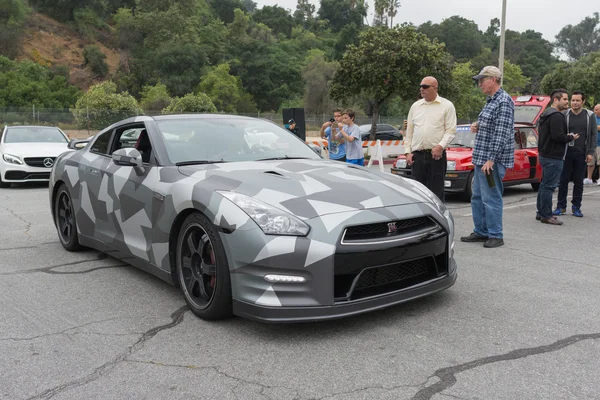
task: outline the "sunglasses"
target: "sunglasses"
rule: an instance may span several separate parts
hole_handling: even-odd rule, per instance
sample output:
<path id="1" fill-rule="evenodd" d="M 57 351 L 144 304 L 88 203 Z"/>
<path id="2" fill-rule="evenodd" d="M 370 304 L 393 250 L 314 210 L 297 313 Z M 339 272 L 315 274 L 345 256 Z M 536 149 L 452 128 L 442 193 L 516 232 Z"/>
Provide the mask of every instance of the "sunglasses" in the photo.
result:
<path id="1" fill-rule="evenodd" d="M 420 88 L 425 89 L 430 89 L 428 88 L 433 87 L 435 86 L 425 84 L 421 84 L 420 86 L 419 84 Z"/>

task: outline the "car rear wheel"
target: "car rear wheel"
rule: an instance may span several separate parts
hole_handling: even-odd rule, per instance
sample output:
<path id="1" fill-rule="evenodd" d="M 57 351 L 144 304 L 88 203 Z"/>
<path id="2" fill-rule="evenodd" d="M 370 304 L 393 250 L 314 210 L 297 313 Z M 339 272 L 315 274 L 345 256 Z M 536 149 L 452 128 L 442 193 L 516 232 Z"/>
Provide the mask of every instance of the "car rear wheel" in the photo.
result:
<path id="1" fill-rule="evenodd" d="M 59 238 L 62 245 L 67 251 L 77 251 L 82 247 L 79 242 L 77 229 L 76 218 L 71 197 L 66 185 L 62 184 L 59 189 L 55 198 L 54 207 L 55 224 L 57 228 Z"/>
<path id="2" fill-rule="evenodd" d="M 179 234 L 176 251 L 176 271 L 178 283 L 182 290 L 186 302 L 194 314 L 202 319 L 211 320 L 223 319 L 232 316 L 232 299 L 229 267 L 223 245 L 213 224 L 205 217 L 199 213 L 195 213 L 188 216 L 184 221 Z"/>

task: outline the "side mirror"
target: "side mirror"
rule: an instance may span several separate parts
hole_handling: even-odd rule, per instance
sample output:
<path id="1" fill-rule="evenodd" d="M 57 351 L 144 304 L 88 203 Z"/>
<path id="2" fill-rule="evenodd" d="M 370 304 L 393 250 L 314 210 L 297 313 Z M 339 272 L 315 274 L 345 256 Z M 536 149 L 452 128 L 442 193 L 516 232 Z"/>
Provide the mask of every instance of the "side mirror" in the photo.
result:
<path id="1" fill-rule="evenodd" d="M 141 153 L 137 149 L 133 148 L 126 148 L 124 149 L 119 149 L 112 153 L 112 159 L 115 164 L 122 166 L 141 167 L 143 163 Z"/>
<path id="2" fill-rule="evenodd" d="M 317 155 L 321 156 L 321 147 L 312 143 L 309 143 L 308 145 Z"/>
<path id="3" fill-rule="evenodd" d="M 89 142 L 89 140 L 87 139 L 78 140 L 74 139 L 71 139 L 68 144 L 68 148 L 74 150 L 78 150 L 84 148 Z"/>

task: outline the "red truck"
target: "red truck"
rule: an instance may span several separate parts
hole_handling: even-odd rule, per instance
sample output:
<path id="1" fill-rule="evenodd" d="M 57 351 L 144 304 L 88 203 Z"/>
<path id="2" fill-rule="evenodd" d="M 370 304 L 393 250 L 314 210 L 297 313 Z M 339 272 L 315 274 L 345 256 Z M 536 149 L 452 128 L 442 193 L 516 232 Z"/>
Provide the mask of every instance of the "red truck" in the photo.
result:
<path id="1" fill-rule="evenodd" d="M 538 133 L 536 129 L 536 123 L 550 101 L 549 96 L 537 95 L 513 96 L 515 107 L 515 163 L 513 168 L 507 170 L 503 182 L 504 186 L 509 186 L 529 183 L 536 192 L 539 188 L 542 171 L 538 159 Z M 452 193 L 461 193 L 466 200 L 470 200 L 472 193 L 473 167 L 472 160 L 472 153 L 476 134 L 470 132 L 470 125 L 458 125 L 456 135 L 447 150 L 447 172 L 445 178 L 445 191 Z M 402 153 L 396 160 L 390 172 L 404 177 L 411 177 L 411 167 L 407 165 L 406 158 Z"/>

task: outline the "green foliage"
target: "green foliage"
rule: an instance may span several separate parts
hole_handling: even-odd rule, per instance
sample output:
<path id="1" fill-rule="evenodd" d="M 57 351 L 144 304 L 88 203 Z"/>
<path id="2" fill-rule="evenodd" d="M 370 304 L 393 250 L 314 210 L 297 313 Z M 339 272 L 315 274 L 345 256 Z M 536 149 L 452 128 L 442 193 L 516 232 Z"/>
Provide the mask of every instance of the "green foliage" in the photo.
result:
<path id="1" fill-rule="evenodd" d="M 471 121 L 476 120 L 479 113 L 485 104 L 486 97 L 472 79 L 478 73 L 480 69 L 474 69 L 470 62 L 455 64 L 452 73 L 452 81 L 456 86 L 457 90 L 453 96 L 449 98 L 453 103 L 455 107 L 458 119 Z"/>
<path id="2" fill-rule="evenodd" d="M 172 101 L 172 99 L 165 84 L 159 83 L 153 86 L 144 86 L 141 92 L 141 106 L 146 112 L 151 111 L 158 111 L 163 109 L 169 105 Z"/>
<path id="3" fill-rule="evenodd" d="M 377 120 L 380 106 L 388 99 L 396 95 L 409 99 L 415 98 L 421 79 L 426 76 L 434 76 L 441 82 L 450 82 L 451 74 L 450 56 L 444 49 L 443 45 L 432 41 L 413 27 L 407 25 L 392 29 L 381 27 L 368 28 L 361 36 L 359 46 L 349 46 L 333 78 L 330 93 L 333 100 L 346 101 L 354 99 L 367 99 L 373 108 L 373 121 Z M 454 88 L 448 87 L 445 91 L 451 93 Z"/>
<path id="4" fill-rule="evenodd" d="M 475 22 L 459 16 L 454 16 L 445 19 L 439 24 L 434 24 L 430 21 L 419 26 L 418 30 L 426 35 L 431 39 L 438 39 L 440 42 L 445 43 L 447 51 L 458 61 L 465 62 L 480 53 L 483 47 L 484 37 L 482 33 Z"/>
<path id="5" fill-rule="evenodd" d="M 503 78 L 503 89 L 507 92 L 512 95 L 518 95 L 522 93 L 527 86 L 530 80 L 530 78 L 524 76 L 521 67 L 518 65 L 514 64 L 507 60 L 504 61 Z"/>
<path id="6" fill-rule="evenodd" d="M 67 108 L 75 103 L 80 91 L 75 87 L 69 85 L 65 77 L 57 75 L 47 68 L 27 60 L 20 62 L 14 62 L 0 55 L 0 107 L 28 107 L 34 105 L 40 108 Z"/>
<path id="7" fill-rule="evenodd" d="M 105 81 L 96 85 L 91 86 L 87 92 L 77 100 L 75 107 L 71 110 L 77 124 L 80 128 L 98 129 L 102 129 L 120 120 L 133 116 L 143 113 L 135 98 L 130 95 L 126 92 L 121 93 L 117 93 L 117 87 L 115 83 L 109 81 Z"/>
<path id="8" fill-rule="evenodd" d="M 214 113 L 218 111 L 208 96 L 204 93 L 193 94 L 192 92 L 182 97 L 173 99 L 169 106 L 162 110 L 163 114 L 192 113 Z"/>
<path id="9" fill-rule="evenodd" d="M 24 0 L 0 0 L 0 54 L 8 56 L 12 58 L 18 54 L 21 36 L 23 31 L 24 24 L 30 12 L 30 10 Z"/>
<path id="10" fill-rule="evenodd" d="M 556 46 L 558 49 L 563 51 L 573 60 L 577 60 L 586 55 L 600 50 L 600 14 L 596 11 L 592 17 L 587 17 L 578 24 L 574 26 L 568 25 L 561 29 L 556 38 L 557 39 Z"/>
<path id="11" fill-rule="evenodd" d="M 333 32 L 340 32 L 344 27 L 353 23 L 361 29 L 363 25 L 363 21 L 367 14 L 367 5 L 364 0 L 321 0 L 320 7 L 318 13 L 319 18 L 329 22 L 329 26 Z"/>
<path id="12" fill-rule="evenodd" d="M 198 92 L 207 94 L 218 111 L 229 113 L 235 113 L 239 111 L 240 104 L 244 103 L 243 108 L 248 109 L 248 100 L 244 93 L 238 78 L 230 74 L 230 64 L 224 63 L 210 69 L 202 79 L 198 87 Z M 252 110 L 247 112 L 256 112 L 256 105 Z"/>
<path id="13" fill-rule="evenodd" d="M 272 29 L 273 33 L 278 34 L 282 34 L 289 38 L 291 35 L 294 24 L 294 19 L 286 10 L 278 6 L 265 6 L 252 14 L 252 19 L 258 23 L 262 23 Z"/>
<path id="14" fill-rule="evenodd" d="M 84 48 L 83 54 L 84 60 L 84 65 L 89 66 L 96 77 L 104 78 L 108 73 L 109 69 L 107 63 L 105 62 L 106 56 L 101 50 L 100 48 L 94 45 L 89 45 Z"/>
<path id="15" fill-rule="evenodd" d="M 596 51 L 586 56 L 575 62 L 557 64 L 551 72 L 544 77 L 541 85 L 545 94 L 550 94 L 552 90 L 559 88 L 563 88 L 570 92 L 577 90 L 582 90 L 588 99 L 588 106 L 592 107 L 594 103 L 600 103 L 600 51 Z"/>
<path id="16" fill-rule="evenodd" d="M 337 67 L 337 62 L 328 62 L 325 57 L 325 52 L 318 50 L 314 50 L 307 55 L 306 65 L 302 71 L 302 76 L 306 83 L 304 94 L 304 106 L 306 113 L 330 113 L 334 107 L 334 103 L 330 100 L 328 90 L 329 86 Z"/>
<path id="17" fill-rule="evenodd" d="M 208 3 L 215 13 L 216 16 L 222 21 L 226 23 L 231 23 L 234 19 L 234 10 L 239 9 L 244 11 L 248 11 L 247 10 L 244 4 L 241 0 L 209 0 Z"/>

